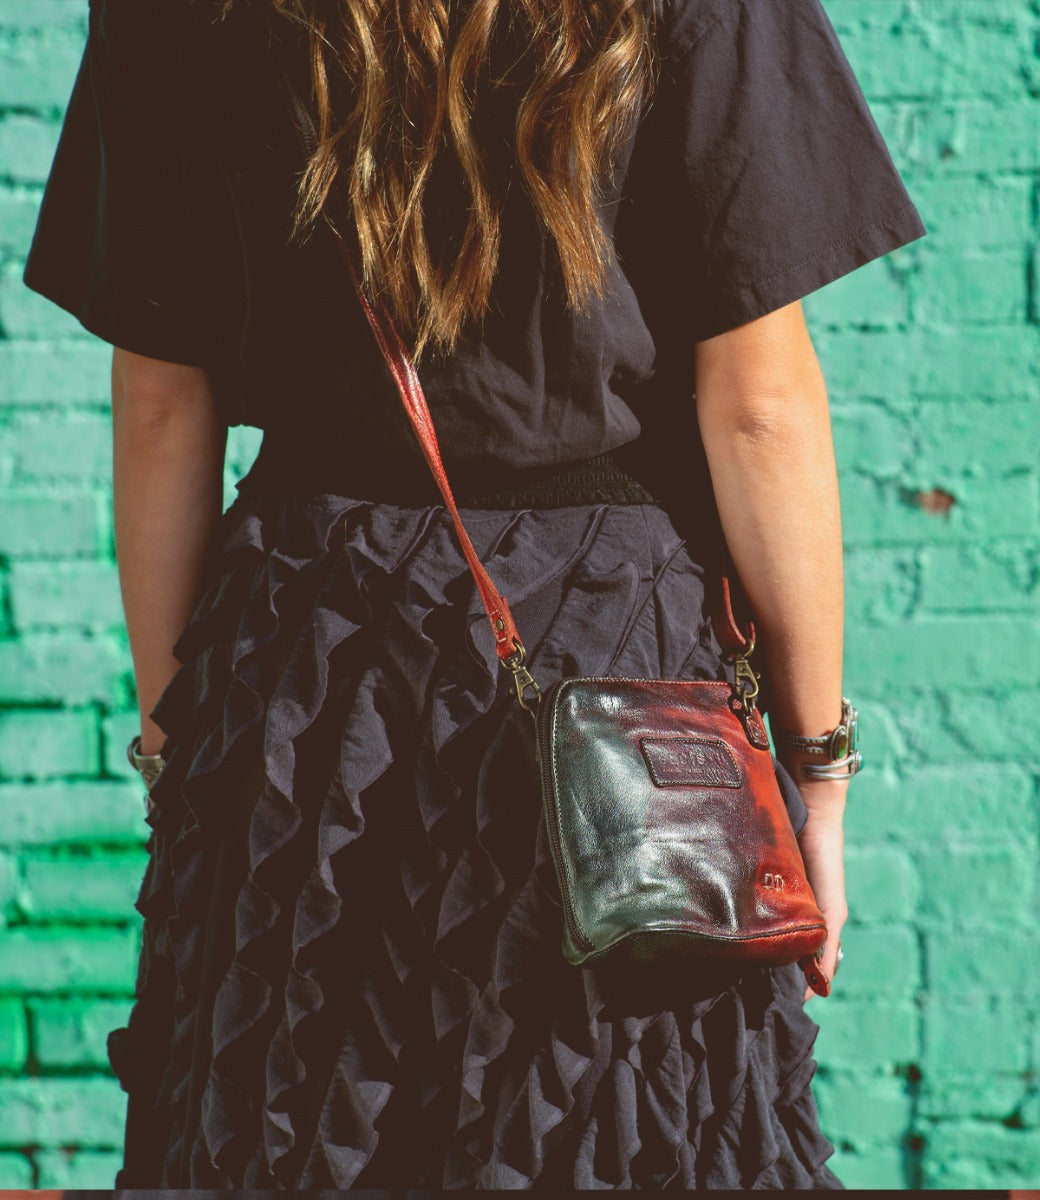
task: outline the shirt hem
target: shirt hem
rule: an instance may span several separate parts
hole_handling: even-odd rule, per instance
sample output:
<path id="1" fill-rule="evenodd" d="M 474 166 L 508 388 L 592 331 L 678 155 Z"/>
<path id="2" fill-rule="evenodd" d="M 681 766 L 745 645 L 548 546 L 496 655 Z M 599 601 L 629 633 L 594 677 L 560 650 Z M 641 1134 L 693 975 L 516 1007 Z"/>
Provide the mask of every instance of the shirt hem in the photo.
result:
<path id="1" fill-rule="evenodd" d="M 908 201 L 858 229 L 852 234 L 763 277 L 736 285 L 716 301 L 712 320 L 705 322 L 695 340 L 705 340 L 755 320 L 810 294 L 863 266 L 926 235 L 927 231 L 914 204 Z"/>
<path id="2" fill-rule="evenodd" d="M 131 310 L 124 304 L 113 303 L 102 291 L 86 296 L 66 289 L 50 274 L 31 260 L 27 262 L 22 278 L 25 286 L 44 297 L 73 316 L 85 330 L 111 345 L 147 357 L 187 366 L 208 367 L 210 355 L 185 331 L 171 331 L 165 323 L 171 320 L 172 312 L 148 301 L 143 302 L 149 307 Z"/>

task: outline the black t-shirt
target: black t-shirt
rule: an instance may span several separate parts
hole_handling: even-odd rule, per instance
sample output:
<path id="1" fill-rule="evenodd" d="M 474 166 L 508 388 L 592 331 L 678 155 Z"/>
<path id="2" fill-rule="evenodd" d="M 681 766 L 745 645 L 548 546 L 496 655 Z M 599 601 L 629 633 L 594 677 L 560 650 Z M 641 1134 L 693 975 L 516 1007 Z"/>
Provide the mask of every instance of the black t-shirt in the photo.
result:
<path id="1" fill-rule="evenodd" d="M 819 0 L 657 0 L 660 75 L 652 104 L 630 138 L 601 211 L 618 253 L 606 298 L 583 317 L 567 311 L 556 253 L 519 185 L 511 187 L 503 216 L 500 267 L 484 328 L 448 360 L 423 367 L 423 380 L 452 480 L 462 491 L 496 491 L 526 474 L 623 448 L 659 493 L 705 483 L 692 406 L 694 343 L 759 317 L 925 233 Z M 91 0 L 89 38 L 70 102 L 25 272 L 25 282 L 77 316 L 86 328 L 117 346 L 162 359 L 207 367 L 226 421 L 264 428 L 264 447 L 252 481 L 263 486 L 320 487 L 376 499 L 435 496 L 347 273 L 324 231 L 303 246 L 287 244 L 294 182 L 302 157 L 273 73 L 260 6 L 239 2 L 226 23 L 215 22 L 216 0 Z"/>

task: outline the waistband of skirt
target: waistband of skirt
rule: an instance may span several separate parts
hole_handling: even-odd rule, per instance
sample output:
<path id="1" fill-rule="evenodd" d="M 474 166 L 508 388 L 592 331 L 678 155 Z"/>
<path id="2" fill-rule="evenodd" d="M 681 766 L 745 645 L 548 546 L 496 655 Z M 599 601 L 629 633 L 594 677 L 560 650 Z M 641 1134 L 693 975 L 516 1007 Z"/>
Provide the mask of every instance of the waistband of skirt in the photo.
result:
<path id="1" fill-rule="evenodd" d="M 609 452 L 590 459 L 562 466 L 516 469 L 500 474 L 501 487 L 468 483 L 452 487 L 459 508 L 484 509 L 558 508 L 602 504 L 624 505 L 655 504 L 655 499 L 645 486 L 621 468 Z M 304 495 L 327 493 L 348 495 L 357 500 L 406 506 L 436 505 L 443 502 L 431 476 L 425 473 L 406 482 L 394 479 L 392 475 L 364 480 L 354 473 L 346 489 L 339 477 L 325 479 L 320 471 L 273 471 L 261 456 L 256 465 L 238 485 L 240 493 Z"/>
<path id="2" fill-rule="evenodd" d="M 511 485 L 499 490 L 477 494 L 464 493 L 455 497 L 459 506 L 479 509 L 564 507 L 597 504 L 651 504 L 656 501 L 643 485 L 621 469 L 610 454 L 603 455 L 555 470 L 544 478 Z"/>

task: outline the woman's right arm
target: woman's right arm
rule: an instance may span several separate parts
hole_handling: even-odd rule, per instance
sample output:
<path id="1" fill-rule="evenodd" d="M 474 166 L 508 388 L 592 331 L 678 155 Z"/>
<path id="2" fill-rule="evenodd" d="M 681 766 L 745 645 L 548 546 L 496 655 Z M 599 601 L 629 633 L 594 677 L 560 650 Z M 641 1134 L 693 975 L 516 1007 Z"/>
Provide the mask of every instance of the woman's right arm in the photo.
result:
<path id="1" fill-rule="evenodd" d="M 764 659 L 758 666 L 768 675 L 772 726 L 812 737 L 834 728 L 841 718 L 843 598 L 842 547 L 838 487 L 826 389 L 798 301 L 766 316 L 696 345 L 697 413 L 723 529 L 733 562 L 754 613 Z M 777 756 L 792 770 L 810 813 L 800 841 L 807 873 L 829 928 L 822 969 L 833 977 L 840 932 L 847 915 L 843 867 L 843 812 L 848 781 L 808 781 L 798 775 L 799 759 L 780 748 Z"/>
<path id="2" fill-rule="evenodd" d="M 196 602 L 201 583 L 204 558 L 213 526 L 220 512 L 226 428 L 219 419 L 205 370 L 157 360 L 116 348 L 112 366 L 114 516 L 118 568 L 141 717 L 141 752 L 147 755 L 159 753 L 165 736 L 148 714 L 179 666 L 172 649 Z"/>

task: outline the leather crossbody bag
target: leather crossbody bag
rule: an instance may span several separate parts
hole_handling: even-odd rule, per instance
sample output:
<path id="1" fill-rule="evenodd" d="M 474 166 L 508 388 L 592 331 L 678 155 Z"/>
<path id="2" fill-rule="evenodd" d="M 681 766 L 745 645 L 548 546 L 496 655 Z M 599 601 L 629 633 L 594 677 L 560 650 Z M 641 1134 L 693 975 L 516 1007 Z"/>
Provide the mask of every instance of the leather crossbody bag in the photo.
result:
<path id="1" fill-rule="evenodd" d="M 330 222 L 330 228 L 448 512 L 489 620 L 500 664 L 511 673 L 519 703 L 534 715 L 544 814 L 560 894 L 563 954 L 575 966 L 620 953 L 650 961 L 675 956 L 701 956 L 768 966 L 799 963 L 812 990 L 827 996 L 830 984 L 818 961 L 828 931 L 804 872 L 800 850 L 775 775 L 767 734 L 755 701 L 759 682 L 748 661 L 755 644 L 753 624 L 741 629 L 734 619 L 727 580 L 723 579 L 713 624 L 717 639 L 733 666 L 733 682 L 564 677 L 542 692 L 528 670 L 527 653 L 508 606 L 479 560 L 461 519 L 443 465 L 430 412 L 411 357 L 384 307 L 365 294 L 348 247 Z M 290 92 L 300 123 L 307 119 L 294 93 Z"/>
<path id="2" fill-rule="evenodd" d="M 774 772 L 767 734 L 755 702 L 758 682 L 747 661 L 755 643 L 752 624 L 742 631 L 734 620 L 726 580 L 713 624 L 718 640 L 734 664 L 734 682 L 608 678 L 563 678 L 541 692 L 526 666 L 526 651 L 506 602 L 480 562 L 462 522 L 442 462 L 430 412 L 413 364 L 385 309 L 370 302 L 358 280 L 348 248 L 337 238 L 363 307 L 399 391 L 402 403 L 442 496 L 490 623 L 500 663 L 512 674 L 518 701 L 535 716 L 544 816 L 560 891 L 564 956 L 576 966 L 617 951 L 648 959 L 691 954 L 770 965 L 800 962 L 812 989 L 826 996 L 830 986 L 815 957 L 826 938 L 826 925 L 805 875 L 801 855 Z"/>

